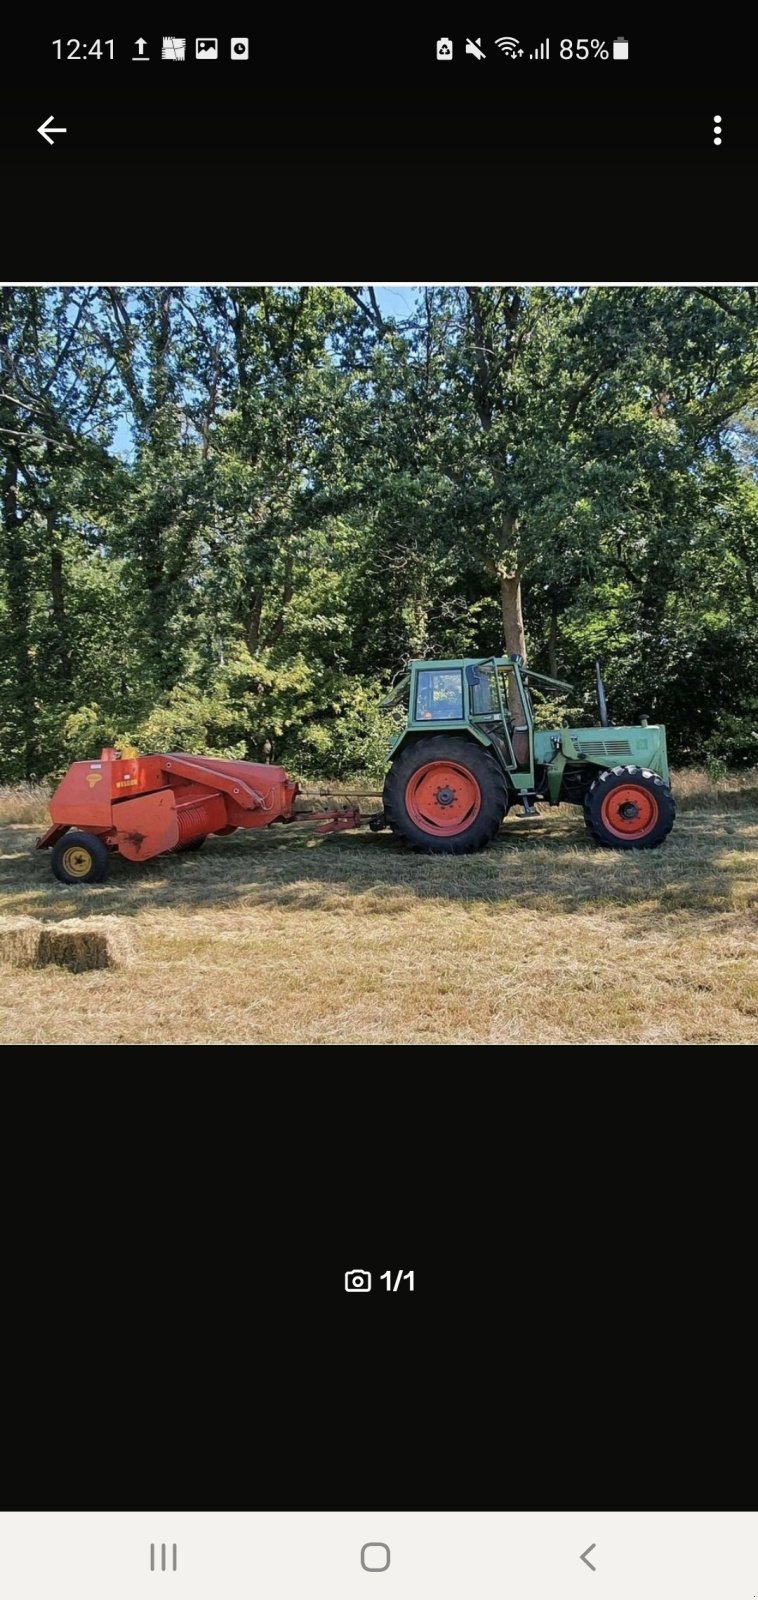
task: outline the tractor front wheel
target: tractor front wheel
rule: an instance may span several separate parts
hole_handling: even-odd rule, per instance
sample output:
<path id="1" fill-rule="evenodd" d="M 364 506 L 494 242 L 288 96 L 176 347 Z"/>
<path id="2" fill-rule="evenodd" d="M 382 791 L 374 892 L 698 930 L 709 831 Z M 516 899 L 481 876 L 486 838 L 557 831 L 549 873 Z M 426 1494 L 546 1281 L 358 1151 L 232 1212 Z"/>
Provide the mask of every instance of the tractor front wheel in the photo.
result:
<path id="1" fill-rule="evenodd" d="M 623 849 L 651 849 L 661 844 L 670 832 L 676 815 L 675 803 L 670 789 L 656 773 L 632 766 L 601 772 L 584 797 L 584 813 L 586 826 L 595 839 L 604 846 Z"/>
<path id="2" fill-rule="evenodd" d="M 53 873 L 59 881 L 68 885 L 100 883 L 106 878 L 109 850 L 99 837 L 82 832 L 68 832 L 53 846 L 51 863 Z"/>
<path id="3" fill-rule="evenodd" d="M 384 809 L 386 820 L 393 833 L 417 851 L 460 854 L 481 850 L 495 837 L 508 807 L 505 778 L 493 756 L 473 741 L 451 734 L 423 738 L 405 747 L 395 759 L 384 783 Z"/>

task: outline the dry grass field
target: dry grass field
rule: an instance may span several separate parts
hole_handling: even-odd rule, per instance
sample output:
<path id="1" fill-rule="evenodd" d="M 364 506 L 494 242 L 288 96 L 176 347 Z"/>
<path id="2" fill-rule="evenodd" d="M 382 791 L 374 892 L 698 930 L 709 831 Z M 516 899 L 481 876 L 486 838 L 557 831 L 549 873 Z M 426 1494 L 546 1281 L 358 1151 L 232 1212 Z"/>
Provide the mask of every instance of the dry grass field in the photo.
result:
<path id="1" fill-rule="evenodd" d="M 674 779 L 680 813 L 669 841 L 656 852 L 615 853 L 589 844 L 579 813 L 568 808 L 530 821 L 512 812 L 493 847 L 479 856 L 456 859 L 406 854 L 387 833 L 354 832 L 317 840 L 305 829 L 280 828 L 210 840 L 201 852 L 163 857 L 138 868 L 114 858 L 106 886 L 66 889 L 51 876 L 48 854 L 32 850 L 44 816 L 44 791 L 0 791 L 0 914 L 51 921 L 111 917 L 128 929 L 129 963 L 113 970 L 71 971 L 59 966 L 4 967 L 0 989 L 0 1040 L 7 1043 L 416 1043 L 749 1043 L 758 1040 L 758 778 L 753 774 L 712 785 L 703 773 Z"/>

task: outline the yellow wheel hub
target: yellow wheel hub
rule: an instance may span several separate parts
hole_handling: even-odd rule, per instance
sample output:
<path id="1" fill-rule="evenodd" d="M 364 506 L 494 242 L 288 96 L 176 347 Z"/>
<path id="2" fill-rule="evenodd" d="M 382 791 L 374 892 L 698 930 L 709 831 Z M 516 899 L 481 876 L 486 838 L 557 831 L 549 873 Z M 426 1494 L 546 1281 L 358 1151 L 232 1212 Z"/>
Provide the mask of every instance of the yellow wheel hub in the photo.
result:
<path id="1" fill-rule="evenodd" d="M 70 877 L 83 878 L 90 872 L 93 866 L 93 859 L 89 851 L 80 844 L 69 848 L 63 852 L 63 868 Z"/>

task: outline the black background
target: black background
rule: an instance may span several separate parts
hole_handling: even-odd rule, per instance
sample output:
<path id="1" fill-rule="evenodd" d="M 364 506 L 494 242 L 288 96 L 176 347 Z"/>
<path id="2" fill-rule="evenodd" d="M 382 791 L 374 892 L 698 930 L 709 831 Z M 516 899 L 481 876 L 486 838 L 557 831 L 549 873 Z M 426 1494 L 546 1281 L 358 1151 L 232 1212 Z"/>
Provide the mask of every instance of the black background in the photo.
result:
<path id="1" fill-rule="evenodd" d="M 704 31 L 656 16 L 653 24 L 623 9 L 609 20 L 589 13 L 550 31 L 552 52 L 549 62 L 507 61 L 492 43 L 504 21 L 440 18 L 431 24 L 355 11 L 342 22 L 320 14 L 289 25 L 284 14 L 226 21 L 217 62 L 194 60 L 194 29 L 187 24 L 188 60 L 178 64 L 160 60 L 160 33 L 135 14 L 124 23 L 70 12 L 54 24 L 4 30 L 0 124 L 5 173 L 3 274 L 8 279 L 215 281 L 307 278 L 327 281 L 588 280 L 752 280 L 754 269 L 750 207 L 758 142 L 751 69 L 756 23 Z M 629 61 L 560 61 L 557 46 L 563 33 L 609 41 L 624 33 L 630 37 Z M 55 60 L 53 37 L 116 38 L 116 59 Z M 251 59 L 244 64 L 226 59 L 232 33 L 251 36 Z M 50 148 L 35 130 L 49 116 L 68 130 Z M 488 58 L 480 63 L 463 53 L 469 28 L 482 37 Z M 455 39 L 454 60 L 436 62 L 436 30 Z M 149 39 L 150 63 L 131 63 L 135 34 Z M 547 23 L 520 24 L 527 47 L 544 37 Z M 714 147 L 712 116 L 723 116 L 723 145 Z"/>
<path id="2" fill-rule="evenodd" d="M 308 1070 L 284 1062 L 293 1052 L 252 1051 L 246 1072 L 220 1067 L 217 1052 L 189 1051 L 174 1084 L 140 1051 L 128 1067 L 101 1060 L 101 1076 L 85 1083 L 67 1066 L 54 1087 L 39 1083 L 22 1110 L 5 1103 L 2 1504 L 9 1509 L 747 1509 L 753 1493 L 747 1453 L 754 1435 L 750 1171 L 742 1141 L 748 1106 L 737 1091 L 663 1085 L 637 1052 L 603 1051 L 604 1067 L 568 1066 L 565 1052 L 502 1050 L 502 1071 L 462 1070 L 452 1050 L 432 1068 L 392 1067 L 380 1051 L 368 1068 L 337 1071 L 329 1051 L 310 1052 Z M 374 1272 L 371 1294 L 346 1294 L 343 1275 L 351 1267 Z M 414 1269 L 416 1290 L 387 1293 L 379 1274 Z"/>

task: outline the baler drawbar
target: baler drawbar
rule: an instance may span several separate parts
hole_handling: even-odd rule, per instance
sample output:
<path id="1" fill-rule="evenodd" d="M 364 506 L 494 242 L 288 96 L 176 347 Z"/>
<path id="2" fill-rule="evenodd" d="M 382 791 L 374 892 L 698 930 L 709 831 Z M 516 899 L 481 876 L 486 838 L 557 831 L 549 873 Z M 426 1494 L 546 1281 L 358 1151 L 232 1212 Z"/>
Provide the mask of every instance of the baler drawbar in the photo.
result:
<path id="1" fill-rule="evenodd" d="M 262 828 L 275 822 L 312 824 L 319 835 L 354 828 L 361 822 L 358 806 L 317 811 L 296 810 L 300 786 L 279 766 L 178 753 L 124 756 L 115 748 L 102 749 L 100 760 L 73 762 L 50 801 L 51 827 L 36 841 L 39 849 L 51 847 L 53 872 L 64 884 L 101 882 L 106 875 L 109 855 L 113 850 L 132 861 L 144 861 L 163 853 L 199 848 L 209 834 L 230 834 L 238 828 Z"/>

